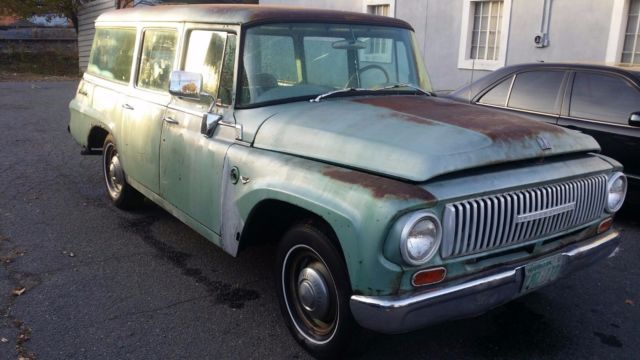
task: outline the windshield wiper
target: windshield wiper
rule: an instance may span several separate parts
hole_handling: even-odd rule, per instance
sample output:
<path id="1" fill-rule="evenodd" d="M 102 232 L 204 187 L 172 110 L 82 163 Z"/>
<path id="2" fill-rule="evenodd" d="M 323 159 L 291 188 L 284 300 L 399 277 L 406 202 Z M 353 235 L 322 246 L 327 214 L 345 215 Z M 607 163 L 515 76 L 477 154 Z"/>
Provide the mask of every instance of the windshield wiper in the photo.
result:
<path id="1" fill-rule="evenodd" d="M 343 88 L 345 89 L 340 89 L 331 91 L 317 96 L 317 97 L 310 100 L 309 101 L 313 103 L 317 103 L 321 101 L 323 99 L 336 94 L 348 93 L 353 92 L 366 91 L 370 91 L 370 89 L 354 88 Z"/>
<path id="2" fill-rule="evenodd" d="M 375 91 L 392 89 L 405 87 L 410 88 L 418 92 L 428 96 L 435 96 L 434 93 L 426 91 L 414 85 L 406 83 L 398 83 L 396 84 L 388 85 L 386 86 L 374 89 Z"/>
<path id="3" fill-rule="evenodd" d="M 308 100 L 313 103 L 319 103 L 322 99 L 338 94 L 342 94 L 354 92 L 361 92 L 363 91 L 368 92 L 375 91 L 386 90 L 405 87 L 415 90 L 415 91 L 428 96 L 435 96 L 434 93 L 426 91 L 414 85 L 406 83 L 398 83 L 396 84 L 388 85 L 383 87 L 377 88 L 345 88 L 331 91 L 317 96 L 318 97 Z"/>

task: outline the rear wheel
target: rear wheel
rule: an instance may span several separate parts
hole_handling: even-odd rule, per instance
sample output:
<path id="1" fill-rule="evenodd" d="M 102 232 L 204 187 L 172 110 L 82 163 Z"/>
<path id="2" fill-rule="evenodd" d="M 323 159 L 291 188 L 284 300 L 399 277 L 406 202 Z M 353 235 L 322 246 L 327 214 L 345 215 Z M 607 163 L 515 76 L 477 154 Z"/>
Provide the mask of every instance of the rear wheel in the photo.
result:
<path id="1" fill-rule="evenodd" d="M 123 209 L 129 209 L 134 207 L 140 203 L 143 198 L 141 194 L 127 183 L 125 175 L 114 138 L 109 134 L 104 141 L 103 150 L 103 173 L 108 194 L 113 204 L 117 207 Z"/>
<path id="2" fill-rule="evenodd" d="M 350 312 L 349 301 L 351 293 L 349 279 L 342 255 L 333 245 L 328 236 L 316 227 L 308 224 L 301 224 L 293 227 L 287 232 L 278 246 L 276 262 L 276 275 L 280 307 L 288 327 L 298 342 L 313 355 L 320 357 L 334 357 L 339 355 L 348 347 L 354 332 L 359 329 L 355 323 Z"/>

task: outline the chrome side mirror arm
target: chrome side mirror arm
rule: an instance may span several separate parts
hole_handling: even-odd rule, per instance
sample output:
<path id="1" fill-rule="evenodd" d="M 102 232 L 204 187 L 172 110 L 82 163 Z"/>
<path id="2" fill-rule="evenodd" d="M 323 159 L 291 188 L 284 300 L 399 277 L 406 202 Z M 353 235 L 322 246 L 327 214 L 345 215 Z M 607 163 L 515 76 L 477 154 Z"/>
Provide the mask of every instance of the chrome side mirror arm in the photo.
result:
<path id="1" fill-rule="evenodd" d="M 640 112 L 635 112 L 630 115 L 628 123 L 630 126 L 639 127 L 640 127 Z"/>
<path id="2" fill-rule="evenodd" d="M 219 123 L 222 119 L 222 115 L 210 113 L 212 112 L 209 112 L 205 114 L 204 113 L 201 125 L 201 133 L 204 137 L 211 138 L 214 134 L 215 130 Z"/>

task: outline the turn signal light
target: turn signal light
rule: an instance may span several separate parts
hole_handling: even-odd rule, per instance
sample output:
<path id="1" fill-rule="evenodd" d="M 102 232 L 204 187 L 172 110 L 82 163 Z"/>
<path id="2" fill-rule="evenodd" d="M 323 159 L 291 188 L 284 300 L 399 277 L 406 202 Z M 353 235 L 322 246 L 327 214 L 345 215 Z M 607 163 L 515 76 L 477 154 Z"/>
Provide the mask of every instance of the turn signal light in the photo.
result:
<path id="1" fill-rule="evenodd" d="M 613 222 L 613 218 L 610 217 L 602 221 L 598 226 L 597 233 L 599 234 L 604 232 L 610 229 Z"/>
<path id="2" fill-rule="evenodd" d="M 412 285 L 417 287 L 418 286 L 422 286 L 431 284 L 435 284 L 443 281 L 446 275 L 446 268 L 442 267 L 435 268 L 426 270 L 422 270 L 415 273 L 412 278 Z"/>

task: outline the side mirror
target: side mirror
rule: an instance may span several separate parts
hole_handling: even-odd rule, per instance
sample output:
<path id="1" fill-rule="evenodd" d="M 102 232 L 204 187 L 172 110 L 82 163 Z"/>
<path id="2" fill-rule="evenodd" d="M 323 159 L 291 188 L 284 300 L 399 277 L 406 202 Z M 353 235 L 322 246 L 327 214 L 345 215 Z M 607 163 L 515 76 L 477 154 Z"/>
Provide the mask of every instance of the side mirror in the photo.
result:
<path id="1" fill-rule="evenodd" d="M 222 115 L 210 113 L 205 113 L 203 117 L 201 125 L 201 134 L 208 138 L 212 137 L 218 124 L 222 118 Z"/>
<path id="2" fill-rule="evenodd" d="M 191 99 L 200 99 L 202 88 L 202 76 L 200 73 L 196 73 L 183 71 L 173 71 L 170 76 L 169 93 L 174 96 Z"/>
<path id="3" fill-rule="evenodd" d="M 631 114 L 629 118 L 629 122 L 628 122 L 630 126 L 640 127 L 640 112 L 635 112 Z"/>

